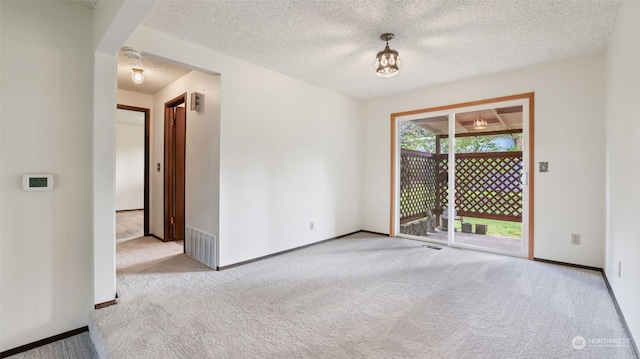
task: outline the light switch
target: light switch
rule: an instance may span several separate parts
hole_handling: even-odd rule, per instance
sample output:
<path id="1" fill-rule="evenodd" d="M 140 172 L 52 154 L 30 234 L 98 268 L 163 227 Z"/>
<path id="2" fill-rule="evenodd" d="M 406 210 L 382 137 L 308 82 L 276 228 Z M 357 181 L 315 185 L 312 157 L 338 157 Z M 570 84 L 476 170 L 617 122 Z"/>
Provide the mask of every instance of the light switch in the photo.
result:
<path id="1" fill-rule="evenodd" d="M 544 172 L 548 172 L 549 170 L 548 166 L 548 162 L 539 162 L 539 172 L 543 173 Z"/>

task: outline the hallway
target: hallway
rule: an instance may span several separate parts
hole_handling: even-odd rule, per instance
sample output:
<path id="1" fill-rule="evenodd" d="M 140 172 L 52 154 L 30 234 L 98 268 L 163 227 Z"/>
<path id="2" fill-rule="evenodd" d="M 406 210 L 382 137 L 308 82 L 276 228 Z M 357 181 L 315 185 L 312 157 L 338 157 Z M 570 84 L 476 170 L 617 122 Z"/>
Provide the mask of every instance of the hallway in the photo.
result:
<path id="1" fill-rule="evenodd" d="M 126 211 L 116 211 L 116 241 L 120 242 L 135 238 L 142 237 L 144 234 L 144 210 L 130 210 Z"/>

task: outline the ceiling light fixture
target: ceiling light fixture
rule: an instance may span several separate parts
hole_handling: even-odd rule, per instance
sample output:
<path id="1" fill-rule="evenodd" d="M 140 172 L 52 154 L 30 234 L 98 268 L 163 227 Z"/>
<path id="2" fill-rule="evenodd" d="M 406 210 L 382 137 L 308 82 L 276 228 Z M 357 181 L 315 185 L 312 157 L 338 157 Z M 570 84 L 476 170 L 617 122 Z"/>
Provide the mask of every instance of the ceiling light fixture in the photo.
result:
<path id="1" fill-rule="evenodd" d="M 481 117 L 479 117 L 475 119 L 473 123 L 473 128 L 478 130 L 485 129 L 487 126 L 488 125 L 487 121 L 483 118 Z"/>
<path id="2" fill-rule="evenodd" d="M 132 68 L 131 78 L 134 83 L 137 84 L 142 84 L 144 80 L 144 77 L 143 70 L 138 68 Z"/>
<path id="3" fill-rule="evenodd" d="M 128 47 L 123 47 L 122 50 L 125 56 L 126 56 L 129 58 L 139 60 L 143 57 L 142 56 L 141 52 L 132 48 Z"/>
<path id="4" fill-rule="evenodd" d="M 388 41 L 394 38 L 394 34 L 390 33 L 385 33 L 380 36 L 380 39 L 386 42 L 386 46 L 385 49 L 377 54 L 375 64 L 377 76 L 385 78 L 396 76 L 399 72 L 400 58 L 399 60 L 398 52 L 389 48 Z"/>

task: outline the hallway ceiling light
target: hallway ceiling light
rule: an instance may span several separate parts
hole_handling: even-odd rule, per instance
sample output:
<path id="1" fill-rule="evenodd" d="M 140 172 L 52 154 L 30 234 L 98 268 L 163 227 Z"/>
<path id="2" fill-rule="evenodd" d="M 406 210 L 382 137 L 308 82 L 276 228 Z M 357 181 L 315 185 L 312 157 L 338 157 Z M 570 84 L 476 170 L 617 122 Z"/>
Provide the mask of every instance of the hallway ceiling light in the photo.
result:
<path id="1" fill-rule="evenodd" d="M 132 68 L 131 78 L 134 83 L 138 84 L 142 84 L 144 80 L 144 77 L 143 70 L 138 68 Z"/>
<path id="2" fill-rule="evenodd" d="M 399 72 L 400 58 L 399 60 L 398 52 L 389 48 L 388 41 L 394 38 L 394 34 L 390 33 L 385 33 L 380 36 L 380 39 L 386 42 L 386 46 L 385 49 L 377 54 L 375 64 L 377 76 L 385 78 L 396 76 Z"/>
<path id="3" fill-rule="evenodd" d="M 480 117 L 479 117 L 475 119 L 473 123 L 473 128 L 478 130 L 485 129 L 487 126 L 487 122 L 484 118 Z"/>
<path id="4" fill-rule="evenodd" d="M 122 50 L 125 55 L 129 58 L 139 60 L 143 57 L 142 56 L 141 52 L 132 48 L 128 47 L 123 47 Z"/>

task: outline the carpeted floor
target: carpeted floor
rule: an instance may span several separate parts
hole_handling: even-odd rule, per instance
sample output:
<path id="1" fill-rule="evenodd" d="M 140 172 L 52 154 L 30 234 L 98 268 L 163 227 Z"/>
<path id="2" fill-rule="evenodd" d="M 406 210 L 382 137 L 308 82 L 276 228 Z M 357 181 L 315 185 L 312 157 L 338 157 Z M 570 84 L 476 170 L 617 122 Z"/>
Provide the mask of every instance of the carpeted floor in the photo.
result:
<path id="1" fill-rule="evenodd" d="M 454 248 L 436 250 L 423 247 L 421 242 L 365 234 L 361 233 L 220 272 L 212 271 L 181 253 L 181 246 L 141 237 L 118 244 L 118 280 L 119 304 L 92 312 L 89 325 L 92 339 L 101 358 L 490 358 L 634 358 L 633 354 L 600 273 L 596 272 Z M 577 336 L 585 338 L 585 342 L 573 341 Z"/>
<path id="2" fill-rule="evenodd" d="M 92 343 L 88 332 L 84 332 L 84 333 L 49 344 L 42 346 L 8 357 L 11 359 L 99 359 L 97 352 L 96 352 Z"/>

